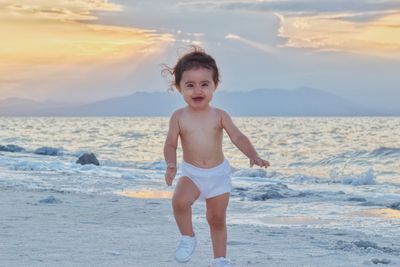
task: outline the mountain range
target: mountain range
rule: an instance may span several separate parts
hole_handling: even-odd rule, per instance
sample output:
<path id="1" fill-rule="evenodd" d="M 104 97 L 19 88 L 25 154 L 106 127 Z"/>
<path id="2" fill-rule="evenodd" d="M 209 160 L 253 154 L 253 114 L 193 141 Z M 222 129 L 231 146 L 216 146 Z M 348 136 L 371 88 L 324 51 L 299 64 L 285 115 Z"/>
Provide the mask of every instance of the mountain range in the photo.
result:
<path id="1" fill-rule="evenodd" d="M 212 104 L 225 110 L 234 116 L 371 116 L 400 115 L 400 110 L 391 112 L 362 106 L 337 95 L 313 88 L 302 87 L 293 90 L 277 89 L 257 89 L 245 92 L 216 91 Z M 138 92 L 127 96 L 111 98 L 90 103 L 66 103 L 50 101 L 41 102 L 20 98 L 9 98 L 0 100 L 0 116 L 169 116 L 176 108 L 186 105 L 179 93 L 155 92 Z"/>

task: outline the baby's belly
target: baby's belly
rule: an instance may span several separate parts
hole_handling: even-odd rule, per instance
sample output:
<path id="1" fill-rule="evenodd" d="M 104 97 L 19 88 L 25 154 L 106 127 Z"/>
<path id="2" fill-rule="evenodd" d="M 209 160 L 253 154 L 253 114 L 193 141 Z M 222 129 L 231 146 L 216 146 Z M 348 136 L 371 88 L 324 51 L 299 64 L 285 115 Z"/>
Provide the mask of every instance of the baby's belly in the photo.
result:
<path id="1" fill-rule="evenodd" d="M 183 160 L 186 162 L 198 167 L 203 168 L 211 168 L 217 166 L 223 162 L 224 160 L 224 155 L 222 151 L 222 149 L 213 149 L 205 150 L 203 149 L 202 151 L 198 151 L 196 152 L 192 150 L 188 150 L 188 151 L 183 150 Z"/>

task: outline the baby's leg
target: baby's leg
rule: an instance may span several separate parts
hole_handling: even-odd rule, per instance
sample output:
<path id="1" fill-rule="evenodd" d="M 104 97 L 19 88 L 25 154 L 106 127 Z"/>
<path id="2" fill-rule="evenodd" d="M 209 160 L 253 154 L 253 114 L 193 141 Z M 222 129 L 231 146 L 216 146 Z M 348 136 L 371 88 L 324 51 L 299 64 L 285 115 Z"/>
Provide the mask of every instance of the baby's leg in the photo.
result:
<path id="1" fill-rule="evenodd" d="M 199 190 L 195 184 L 187 177 L 183 176 L 179 180 L 174 192 L 173 198 L 172 199 L 172 203 L 175 219 L 179 229 L 182 235 L 194 236 L 193 228 L 192 223 L 192 209 L 191 207 L 194 201 L 198 198 L 200 194 Z"/>
<path id="2" fill-rule="evenodd" d="M 220 195 L 206 200 L 207 211 L 206 215 L 210 228 L 212 242 L 213 246 L 214 258 L 226 257 L 227 236 L 226 219 L 226 211 L 229 201 L 229 192 L 224 194 Z"/>

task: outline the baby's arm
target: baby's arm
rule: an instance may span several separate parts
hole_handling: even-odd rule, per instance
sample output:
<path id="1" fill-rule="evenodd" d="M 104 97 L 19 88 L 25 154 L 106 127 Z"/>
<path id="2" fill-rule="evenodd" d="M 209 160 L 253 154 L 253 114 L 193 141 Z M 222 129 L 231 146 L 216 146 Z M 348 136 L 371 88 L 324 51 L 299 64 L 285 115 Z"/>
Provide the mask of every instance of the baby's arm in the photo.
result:
<path id="1" fill-rule="evenodd" d="M 169 129 L 167 137 L 164 146 L 164 157 L 166 162 L 167 168 L 165 174 L 165 179 L 166 183 L 170 186 L 177 172 L 177 163 L 176 155 L 177 145 L 179 134 L 178 112 L 175 112 L 171 117 L 169 123 Z"/>
<path id="2" fill-rule="evenodd" d="M 229 114 L 224 111 L 220 110 L 222 126 L 225 130 L 230 138 L 233 144 L 249 158 L 250 162 L 250 168 L 255 164 L 261 167 L 266 167 L 266 168 L 270 166 L 269 162 L 260 158 L 255 149 L 248 138 L 239 130 L 233 122 Z"/>

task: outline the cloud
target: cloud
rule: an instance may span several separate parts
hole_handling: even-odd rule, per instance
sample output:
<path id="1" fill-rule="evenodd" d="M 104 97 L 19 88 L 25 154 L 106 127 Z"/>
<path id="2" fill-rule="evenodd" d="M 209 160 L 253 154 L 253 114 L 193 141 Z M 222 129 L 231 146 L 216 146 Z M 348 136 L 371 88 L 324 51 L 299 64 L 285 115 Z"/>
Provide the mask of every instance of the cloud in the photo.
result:
<path id="1" fill-rule="evenodd" d="M 347 12 L 352 13 L 377 11 L 400 10 L 400 1 L 381 1 L 377 0 L 373 1 L 351 0 L 338 0 L 334 1 L 328 0 L 324 0 L 312 1 L 308 0 L 298 1 L 274 1 L 256 1 L 234 2 L 223 2 L 218 5 L 219 8 L 229 10 L 239 10 L 260 11 L 275 12 L 298 13 L 310 13 L 314 12 L 319 13 L 328 13 Z"/>
<path id="2" fill-rule="evenodd" d="M 0 9 L 3 13 L 8 11 L 17 16 L 33 16 L 37 18 L 63 21 L 61 20 L 80 21 L 89 21 L 98 19 L 92 13 L 96 11 L 106 11 L 110 12 L 121 11 L 122 7 L 116 4 L 110 3 L 104 0 L 86 0 L 66 1 L 62 1 L 40 0 L 30 4 L 15 4 L 15 1 L 9 0 L 4 0 L 0 5 Z"/>
<path id="3" fill-rule="evenodd" d="M 247 39 L 244 38 L 235 34 L 231 34 L 231 33 L 227 35 L 226 34 L 225 39 L 238 41 L 243 43 L 251 47 L 266 53 L 273 53 L 275 49 L 272 47 L 268 45 L 262 43 Z"/>
<path id="4" fill-rule="evenodd" d="M 332 19 L 347 21 L 357 23 L 365 23 L 372 22 L 378 20 L 383 17 L 390 15 L 394 15 L 400 12 L 398 11 L 381 11 L 379 12 L 374 12 L 354 13 L 342 13 L 335 15 L 337 16 L 332 16 Z"/>
<path id="5" fill-rule="evenodd" d="M 353 23 L 352 21 L 338 20 L 336 16 L 325 15 L 306 17 L 288 17 L 280 16 L 281 20 L 281 25 L 279 29 L 279 36 L 285 38 L 287 42 L 280 47 L 303 48 L 313 49 L 321 51 L 336 51 L 358 53 L 381 56 L 400 56 L 400 27 L 392 27 L 400 24 L 400 18 L 399 13 L 382 17 L 372 22 L 364 23 Z"/>
<path id="6" fill-rule="evenodd" d="M 241 39 L 241 37 L 237 35 L 233 34 L 229 34 L 225 36 L 226 39 L 239 40 Z"/>
<path id="7" fill-rule="evenodd" d="M 118 12 L 122 10 L 122 6 L 99 0 L 84 0 L 66 1 L 38 0 L 31 4 L 16 4 L 9 0 L 0 2 L 0 16 L 2 20 L 0 27 L 0 37 L 2 41 L 0 48 L 0 76 L 12 77 L 11 81 L 6 82 L 0 81 L 0 93 L 21 88 L 27 88 L 30 84 L 38 79 L 51 80 L 51 75 L 69 70 L 77 69 L 81 64 L 89 67 L 112 64 L 127 58 L 132 59 L 132 64 L 135 65 L 135 58 L 141 58 L 151 54 L 173 41 L 172 35 L 158 32 L 157 30 L 115 26 L 96 23 L 98 17 L 94 12 L 98 11 L 113 12 Z M 33 91 L 35 89 L 25 89 Z"/>
<path id="8" fill-rule="evenodd" d="M 186 46 L 191 45 L 202 46 L 204 43 L 204 39 L 205 35 L 204 33 L 196 32 L 185 32 L 181 30 L 178 30 L 175 35 L 174 41 L 178 46 L 181 45 Z"/>
<path id="9" fill-rule="evenodd" d="M 400 34 L 399 30 L 400 20 L 400 1 L 384 0 L 367 1 L 363 0 L 339 0 L 335 1 L 325 0 L 280 0 L 270 1 L 238 1 L 200 2 L 210 9 L 218 9 L 227 11 L 244 12 L 266 12 L 275 14 L 281 20 L 277 29 L 277 36 L 282 38 L 280 48 L 291 48 L 308 49 L 320 51 L 337 51 L 349 53 L 359 53 L 378 56 L 400 56 Z M 257 48 L 272 51 L 269 47 L 235 35 L 227 35 L 227 39 L 237 40 Z M 199 4 L 197 1 L 194 5 Z"/>
<path id="10" fill-rule="evenodd" d="M 171 41 L 172 36 L 168 34 L 163 34 L 151 29 L 142 29 L 131 27 L 124 27 L 105 25 L 94 23 L 98 18 L 94 15 L 95 11 L 117 12 L 122 10 L 121 6 L 102 0 L 86 0 L 64 1 L 41 0 L 35 1 L 35 4 L 11 4 L 15 1 L 8 0 L 0 3 L 0 15 L 3 21 L 0 25 L 0 37 L 2 34 L 2 44 L 0 51 L 1 64 L 74 64 L 86 62 L 99 62 L 123 57 L 136 53 L 141 53 L 151 46 L 156 46 L 164 41 Z"/>

